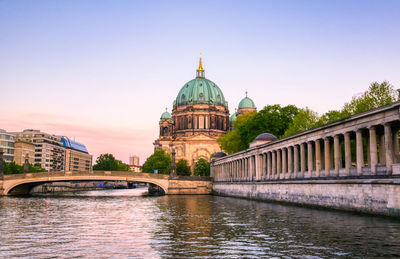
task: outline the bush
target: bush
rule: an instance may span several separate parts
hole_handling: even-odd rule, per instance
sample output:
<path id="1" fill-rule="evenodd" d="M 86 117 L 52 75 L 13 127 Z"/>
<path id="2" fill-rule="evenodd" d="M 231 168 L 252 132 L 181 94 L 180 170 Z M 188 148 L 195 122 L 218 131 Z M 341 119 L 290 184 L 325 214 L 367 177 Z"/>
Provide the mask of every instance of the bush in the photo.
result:
<path id="1" fill-rule="evenodd" d="M 188 161 L 184 159 L 180 159 L 177 163 L 176 165 L 176 169 L 177 175 L 184 176 L 190 176 L 191 174 L 190 165 L 189 167 Z"/>
<path id="2" fill-rule="evenodd" d="M 194 175 L 199 176 L 210 176 L 210 163 L 209 163 L 203 158 L 201 158 L 196 162 L 194 170 Z"/>

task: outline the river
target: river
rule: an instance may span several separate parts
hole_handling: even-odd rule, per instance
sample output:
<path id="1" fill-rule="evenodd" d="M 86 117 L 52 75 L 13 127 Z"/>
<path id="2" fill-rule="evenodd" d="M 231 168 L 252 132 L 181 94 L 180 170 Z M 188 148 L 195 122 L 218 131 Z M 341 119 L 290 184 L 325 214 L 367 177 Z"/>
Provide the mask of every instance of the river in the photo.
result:
<path id="1" fill-rule="evenodd" d="M 44 197 L 0 197 L 0 258 L 27 257 L 31 258 L 70 257 L 101 258 L 266 258 L 343 258 L 392 257 L 400 257 L 400 221 L 389 218 L 307 208 L 216 196 L 175 196 L 141 197 L 142 189 L 95 191 Z"/>

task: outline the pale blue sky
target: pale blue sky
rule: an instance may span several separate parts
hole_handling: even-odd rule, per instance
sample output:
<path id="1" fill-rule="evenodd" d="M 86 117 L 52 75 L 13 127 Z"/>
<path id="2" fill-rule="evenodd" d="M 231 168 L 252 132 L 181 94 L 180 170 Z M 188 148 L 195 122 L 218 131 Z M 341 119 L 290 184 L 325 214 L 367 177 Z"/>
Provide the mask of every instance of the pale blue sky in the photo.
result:
<path id="1" fill-rule="evenodd" d="M 400 89 L 400 1 L 179 1 L 22 1 L 0 0 L 0 90 L 1 102 L 0 127 L 10 131 L 28 128 L 38 128 L 51 133 L 67 135 L 87 145 L 89 151 L 95 155 L 106 152 L 114 153 L 120 160 L 127 161 L 129 154 L 140 154 L 142 162 L 153 150 L 152 141 L 158 137 L 158 120 L 167 105 L 169 110 L 182 84 L 194 78 L 200 52 L 202 52 L 206 76 L 221 87 L 232 113 L 247 89 L 258 108 L 271 104 L 306 106 L 321 113 L 331 109 L 338 109 L 354 95 L 366 90 L 371 82 L 387 80 Z"/>

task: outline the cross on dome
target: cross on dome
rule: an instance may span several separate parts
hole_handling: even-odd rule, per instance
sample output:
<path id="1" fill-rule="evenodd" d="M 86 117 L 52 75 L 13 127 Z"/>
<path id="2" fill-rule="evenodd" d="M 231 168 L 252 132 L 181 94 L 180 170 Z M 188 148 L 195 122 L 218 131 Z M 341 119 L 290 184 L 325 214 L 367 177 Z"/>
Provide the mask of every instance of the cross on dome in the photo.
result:
<path id="1" fill-rule="evenodd" d="M 205 71 L 202 65 L 202 63 L 201 52 L 200 55 L 199 66 L 197 70 L 197 74 L 196 77 L 204 78 L 205 76 Z"/>

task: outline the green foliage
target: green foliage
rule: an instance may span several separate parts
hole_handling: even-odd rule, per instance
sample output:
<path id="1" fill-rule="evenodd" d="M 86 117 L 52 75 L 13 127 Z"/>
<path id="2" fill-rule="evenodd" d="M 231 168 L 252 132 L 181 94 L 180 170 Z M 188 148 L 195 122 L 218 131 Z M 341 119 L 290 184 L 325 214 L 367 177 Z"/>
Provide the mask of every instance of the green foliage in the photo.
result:
<path id="1" fill-rule="evenodd" d="M 119 160 L 116 160 L 114 156 L 111 154 L 102 154 L 96 159 L 96 163 L 93 167 L 93 170 L 110 171 L 129 171 L 129 165 L 126 164 Z"/>
<path id="2" fill-rule="evenodd" d="M 267 132 L 273 134 L 279 138 L 282 137 L 286 130 L 292 122 L 294 117 L 298 113 L 298 109 L 295 105 L 290 105 L 283 107 L 279 105 L 268 105 L 257 113 L 247 113 L 239 115 L 234 124 L 234 130 L 225 134 L 225 135 L 219 137 L 217 141 L 222 149 L 229 154 L 235 153 L 248 148 L 250 143 L 260 134 Z"/>
<path id="3" fill-rule="evenodd" d="M 244 124 L 239 126 L 238 128 L 240 136 L 246 144 L 246 148 L 248 148 L 250 142 L 251 142 L 260 134 L 267 132 L 273 134 L 279 138 L 283 136 L 286 130 L 292 122 L 297 113 L 299 112 L 297 107 L 293 105 L 290 105 L 283 107 L 279 105 L 268 105 L 261 110 L 250 119 Z"/>
<path id="4" fill-rule="evenodd" d="M 170 173 L 171 159 L 170 155 L 164 150 L 155 150 L 153 154 L 149 157 L 147 159 L 143 165 L 142 170 L 143 172 L 152 173 L 153 173 L 155 169 L 157 169 L 159 174 L 168 174 Z"/>
<path id="5" fill-rule="evenodd" d="M 46 169 L 42 168 L 40 163 L 35 163 L 34 165 L 30 164 L 29 165 L 29 172 L 35 173 L 36 172 L 46 172 Z"/>
<path id="6" fill-rule="evenodd" d="M 184 176 L 190 176 L 191 174 L 190 165 L 189 167 L 188 161 L 184 159 L 180 159 L 177 163 L 176 165 L 176 169 L 177 175 Z"/>
<path id="7" fill-rule="evenodd" d="M 285 136 L 289 136 L 311 128 L 319 126 L 339 120 L 363 112 L 385 105 L 389 104 L 396 101 L 396 95 L 393 87 L 389 82 L 385 81 L 381 83 L 373 82 L 368 89 L 361 97 L 353 97 L 351 101 L 343 106 L 342 110 L 331 110 L 319 117 L 317 113 L 307 108 L 301 110 L 294 119 L 293 122 L 285 133 Z"/>
<path id="8" fill-rule="evenodd" d="M 19 165 L 17 164 L 13 161 L 9 163 L 3 161 L 3 164 L 4 174 L 20 174 L 24 173 L 24 165 Z M 38 163 L 34 164 L 36 165 L 29 164 L 29 173 L 43 172 L 47 171 Z"/>
<path id="9" fill-rule="evenodd" d="M 319 119 L 316 126 L 320 126 L 326 124 L 342 119 L 349 116 L 345 113 L 346 112 L 335 110 L 331 110 L 322 115 Z"/>
<path id="10" fill-rule="evenodd" d="M 210 163 L 207 162 L 204 158 L 200 158 L 195 164 L 194 171 L 194 175 L 199 176 L 210 176 Z"/>
<path id="11" fill-rule="evenodd" d="M 23 166 L 17 164 L 13 161 L 9 163 L 4 162 L 3 164 L 4 168 L 4 174 L 22 174 L 23 172 Z"/>
<path id="12" fill-rule="evenodd" d="M 317 126 L 317 123 L 319 119 L 319 117 L 317 113 L 313 111 L 306 107 L 305 109 L 300 109 L 300 110 L 296 116 L 294 117 L 293 121 L 285 132 L 283 136 L 289 136 L 312 128 Z"/>
<path id="13" fill-rule="evenodd" d="M 251 112 L 251 113 L 240 114 L 234 123 L 234 129 L 233 131 L 229 131 L 225 134 L 218 137 L 217 141 L 221 148 L 222 149 L 229 154 L 235 153 L 240 151 L 244 149 L 246 149 L 246 145 L 245 141 L 241 138 L 239 131 L 239 129 L 242 125 L 246 124 L 248 120 L 252 118 L 256 114 L 255 112 Z"/>
<path id="14" fill-rule="evenodd" d="M 368 91 L 359 97 L 353 97 L 352 100 L 344 105 L 342 112 L 348 116 L 364 112 L 368 110 L 372 109 L 389 104 L 396 101 L 396 92 L 393 86 L 387 81 L 381 82 L 383 83 L 373 82 L 369 87 Z"/>

